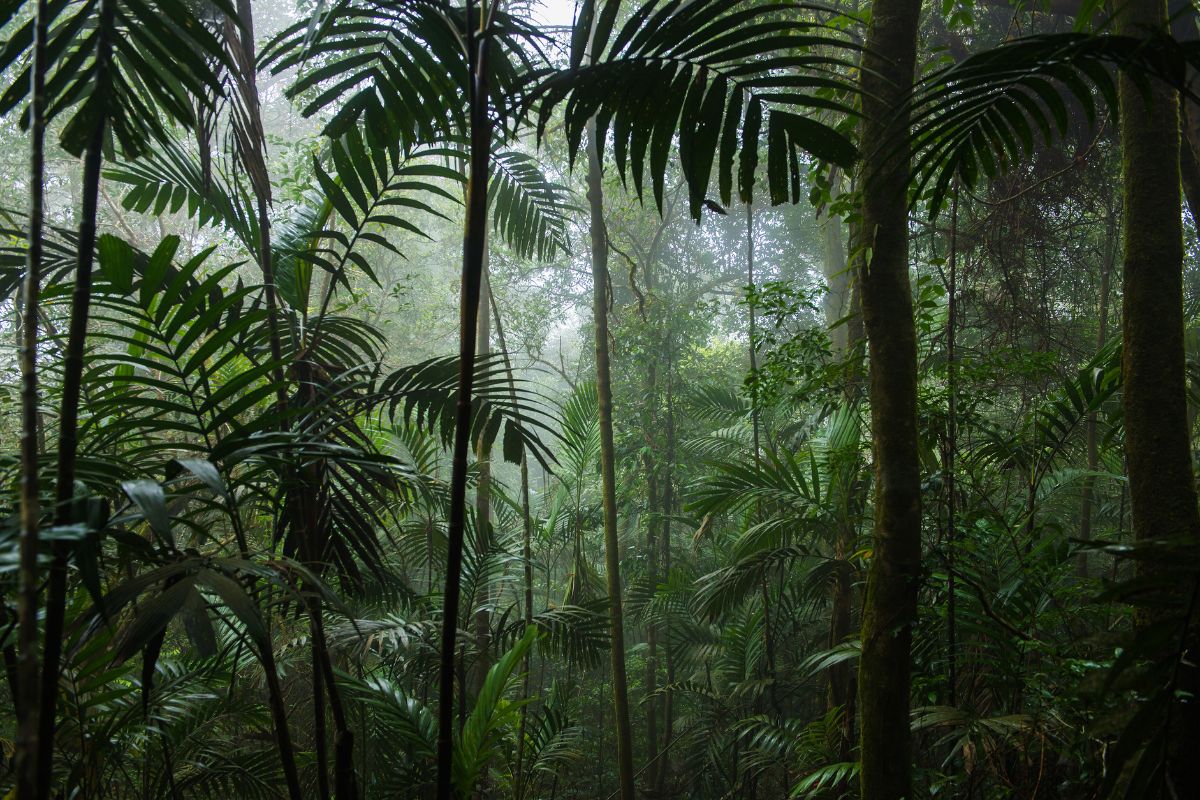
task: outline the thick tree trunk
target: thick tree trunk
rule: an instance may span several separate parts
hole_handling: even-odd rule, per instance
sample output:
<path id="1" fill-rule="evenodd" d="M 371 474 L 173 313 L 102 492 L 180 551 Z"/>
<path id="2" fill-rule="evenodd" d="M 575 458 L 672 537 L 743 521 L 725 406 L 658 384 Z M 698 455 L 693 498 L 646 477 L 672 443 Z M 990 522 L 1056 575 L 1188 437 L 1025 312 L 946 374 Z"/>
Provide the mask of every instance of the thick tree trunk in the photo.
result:
<path id="1" fill-rule="evenodd" d="M 17 716 L 17 733 L 15 746 L 16 800 L 34 800 L 45 795 L 40 781 L 39 756 L 42 750 L 53 751 L 53 740 L 43 741 L 39 748 L 39 704 L 33 700 L 39 696 L 38 618 L 39 592 L 38 558 L 40 525 L 37 351 L 44 214 L 44 171 L 46 45 L 49 13 L 46 0 L 36 3 L 30 95 L 30 196 L 27 264 L 23 287 L 21 329 L 19 345 L 21 380 L 21 476 L 18 623 L 19 652 L 15 670 L 10 670 L 9 677 L 17 676 L 16 683 L 10 686 Z M 6 648 L 6 666 L 10 654 Z"/>
<path id="2" fill-rule="evenodd" d="M 1121 137 L 1124 154 L 1123 377 L 1123 402 L 1133 527 L 1136 538 L 1200 537 L 1200 516 L 1197 512 L 1187 431 L 1182 273 L 1183 256 L 1180 195 L 1178 107 L 1174 90 L 1156 83 L 1148 108 L 1135 83 L 1121 78 Z M 1134 0 L 1119 17 L 1122 30 L 1133 31 L 1163 24 L 1164 5 L 1152 0 Z"/>
<path id="3" fill-rule="evenodd" d="M 1183 299 L 1183 254 L 1180 185 L 1180 130 L 1178 93 L 1164 84 L 1152 83 L 1148 98 L 1137 84 L 1122 75 L 1119 84 L 1124 190 L 1123 339 L 1122 362 L 1125 445 L 1134 537 L 1140 541 L 1183 541 L 1193 547 L 1200 538 L 1200 526 L 1187 421 Z M 1174 728 L 1166 733 L 1169 743 L 1166 771 L 1177 797 L 1200 796 L 1200 764 L 1194 756 L 1200 746 L 1195 699 L 1184 700 Z M 1164 0 L 1134 0 L 1118 7 L 1117 30 L 1131 36 L 1162 27 L 1167 20 Z M 1175 673 L 1177 692 L 1194 692 L 1197 681 L 1195 661 L 1181 658 Z M 1138 563 L 1144 575 L 1170 568 L 1144 561 Z M 1151 622 L 1152 612 L 1140 617 L 1139 624 Z"/>
<path id="4" fill-rule="evenodd" d="M 601 439 L 601 465 L 605 555 L 610 616 L 611 662 L 620 800 L 635 800 L 634 776 L 625 656 L 617 508 L 608 322 L 608 247 L 603 216 L 603 197 L 601 165 L 594 123 L 589 123 L 587 191 L 590 212 L 591 247 L 593 282 L 593 308 L 599 423 Z"/>
<path id="5" fill-rule="evenodd" d="M 921 7 L 919 0 L 876 0 L 862 60 L 863 99 L 862 234 L 866 251 L 860 279 L 865 330 L 870 351 L 869 378 L 875 470 L 875 516 L 874 547 L 868 574 L 862 625 L 862 651 L 859 670 L 861 789 L 863 800 L 898 800 L 911 796 L 911 739 L 909 729 L 911 663 L 910 652 L 921 562 L 921 507 L 916 406 L 916 345 L 908 261 L 907 194 L 910 171 L 909 120 L 904 108 L 914 77 L 918 23 Z"/>

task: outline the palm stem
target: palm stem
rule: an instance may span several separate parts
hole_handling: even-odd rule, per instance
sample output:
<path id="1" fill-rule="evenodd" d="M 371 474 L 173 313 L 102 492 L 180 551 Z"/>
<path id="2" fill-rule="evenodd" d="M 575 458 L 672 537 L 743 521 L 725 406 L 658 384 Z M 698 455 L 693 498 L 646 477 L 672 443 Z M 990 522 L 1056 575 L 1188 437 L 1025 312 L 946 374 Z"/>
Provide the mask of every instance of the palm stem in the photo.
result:
<path id="1" fill-rule="evenodd" d="M 76 270 L 66 348 L 63 359 L 64 371 L 59 421 L 59 435 L 55 519 L 57 524 L 66 525 L 75 522 L 73 504 L 78 444 L 78 423 L 84 356 L 89 318 L 100 178 L 107 119 L 104 110 L 109 89 L 112 55 L 111 33 L 115 17 L 115 0 L 101 0 L 98 11 L 94 99 L 101 109 L 88 141 L 84 159 L 82 201 L 77 247 Z M 48 581 L 42 675 L 39 691 L 39 741 L 48 744 L 54 740 L 66 601 L 68 552 L 65 545 L 56 543 Z M 53 745 L 39 747 L 38 766 L 39 800 L 49 796 L 53 751 Z"/>
<path id="2" fill-rule="evenodd" d="M 38 565 L 40 506 L 38 468 L 39 453 L 38 438 L 37 328 L 42 260 L 42 233 L 44 221 L 44 170 L 46 41 L 48 10 L 46 0 L 36 2 L 31 80 L 30 210 L 28 236 L 28 258 L 23 290 L 23 311 L 20 352 L 22 420 L 21 425 L 20 593 L 18 602 L 19 652 L 16 672 L 19 690 L 12 693 L 18 719 L 15 760 L 17 777 L 16 797 L 21 800 L 38 797 L 40 788 L 37 766 L 39 750 L 39 705 L 24 699 L 35 697 L 39 680 L 38 637 Z"/>
<path id="3" fill-rule="evenodd" d="M 614 435 L 613 430 L 611 372 L 609 355 L 607 237 L 603 217 L 603 197 L 601 167 L 595 122 L 591 121 L 588 128 L 588 172 L 587 179 L 592 245 L 593 311 L 599 423 L 601 439 L 601 462 L 604 544 L 609 602 L 609 622 L 618 773 L 622 800 L 635 798 L 631 732 L 624 644 L 624 632 L 616 492 Z"/>
<path id="4" fill-rule="evenodd" d="M 471 63 L 470 120 L 470 158 L 461 278 L 459 369 L 451 482 L 446 579 L 443 597 L 439 696 L 436 795 L 439 800 L 450 800 L 453 796 L 452 782 L 455 662 L 466 516 L 466 496 L 468 457 L 471 442 L 472 398 L 478 317 L 486 239 L 486 216 L 491 134 L 491 122 L 488 115 L 488 32 L 482 21 L 485 16 L 481 8 L 479 36 L 472 30 L 467 43 Z M 473 19 L 474 3 L 469 3 L 467 19 Z"/>

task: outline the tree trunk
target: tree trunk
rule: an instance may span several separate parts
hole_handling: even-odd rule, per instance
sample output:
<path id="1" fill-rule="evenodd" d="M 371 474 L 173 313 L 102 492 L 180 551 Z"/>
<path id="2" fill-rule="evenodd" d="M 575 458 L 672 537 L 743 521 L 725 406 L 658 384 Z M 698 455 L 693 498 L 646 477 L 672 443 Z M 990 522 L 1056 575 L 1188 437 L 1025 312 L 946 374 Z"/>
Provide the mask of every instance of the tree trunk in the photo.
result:
<path id="1" fill-rule="evenodd" d="M 753 300 L 748 304 L 749 356 L 750 372 L 752 377 L 751 408 L 753 457 L 756 470 L 761 468 L 761 420 L 758 399 L 758 373 L 755 304 Z M 779 704 L 776 677 L 775 647 L 771 622 L 771 607 L 767 573 L 760 577 L 760 594 L 763 616 L 763 632 L 766 675 L 772 707 L 778 716 L 782 714 Z M 753 204 L 746 201 L 747 252 L 747 280 L 751 293 L 755 292 Z M 756 513 L 762 509 L 756 508 Z"/>
<path id="2" fill-rule="evenodd" d="M 841 219 L 828 213 L 822 225 L 823 247 L 823 273 L 828 286 L 823 305 L 826 326 L 829 330 L 834 361 L 841 363 L 857 350 L 862 331 L 859 315 L 851 308 L 854 289 L 853 273 L 847 258 L 844 227 Z M 834 556 L 839 565 L 831 589 L 831 612 L 828 644 L 831 648 L 846 641 L 852 632 L 852 615 L 855 578 L 849 558 L 857 543 L 857 524 L 851 507 L 853 486 L 847 486 L 845 502 L 839 512 L 835 527 Z M 844 661 L 828 669 L 827 710 L 842 708 L 841 741 L 839 745 L 839 758 L 845 762 L 851 759 L 855 695 L 854 671 L 852 662 Z M 841 193 L 841 176 L 834 174 L 830 199 L 836 199 Z M 844 401 L 851 404 L 857 403 L 857 391 L 847 388 Z M 846 369 L 853 370 L 853 365 L 846 364 Z"/>
<path id="3" fill-rule="evenodd" d="M 654 787 L 657 783 L 658 726 L 659 704 L 656 697 L 658 675 L 657 626 L 652 619 L 647 625 L 646 636 L 647 650 L 645 676 L 646 753 L 645 786 Z M 652 592 L 656 590 L 659 580 L 658 570 L 659 550 L 653 516 L 660 507 L 660 496 L 656 465 L 651 454 L 654 450 L 652 432 L 656 427 L 651 413 L 646 412 L 643 419 L 647 441 L 643 461 L 647 482 L 646 529 L 647 578 Z M 646 407 L 655 402 L 656 369 L 652 359 L 648 367 Z"/>
<path id="4" fill-rule="evenodd" d="M 663 496 L 662 505 L 664 513 L 659 541 L 661 552 L 661 569 L 665 580 L 669 580 L 671 572 L 671 516 L 676 512 L 673 476 L 675 456 L 674 397 L 673 393 L 674 373 L 674 362 L 671 336 L 668 331 L 666 354 L 666 395 L 665 400 L 666 422 L 665 430 L 666 446 Z M 676 678 L 674 656 L 668 629 L 662 641 L 665 652 L 666 686 L 663 701 L 663 752 L 656 767 L 655 794 L 660 797 L 665 795 L 667 782 L 670 777 L 670 749 L 674 743 L 673 691 L 670 687 L 674 685 Z"/>
<path id="5" fill-rule="evenodd" d="M 1180 144 L 1175 91 L 1155 83 L 1148 108 L 1135 84 L 1121 77 L 1121 139 L 1124 153 L 1123 378 L 1123 402 L 1133 528 L 1137 539 L 1200 536 L 1187 432 L 1182 273 L 1183 256 L 1178 156 Z M 1163 4 L 1149 0 L 1134 0 L 1120 16 L 1121 29 L 1132 32 L 1163 23 Z"/>
<path id="6" fill-rule="evenodd" d="M 269 210 L 271 203 L 271 187 L 266 165 L 265 140 L 257 82 L 254 40 L 253 13 L 250 0 L 238 0 L 239 26 L 229 19 L 225 20 L 224 31 L 233 66 L 231 74 L 247 113 L 243 121 L 240 146 L 242 164 L 250 178 L 252 190 L 255 196 L 259 238 L 257 255 L 263 278 L 269 348 L 274 365 L 271 375 L 275 390 L 277 408 L 282 413 L 288 405 L 288 384 L 284 373 L 279 309 L 274 271 Z M 289 727 L 286 702 L 283 696 L 273 651 L 269 645 L 259 654 L 265 676 L 275 741 L 290 799 L 299 800 L 303 796 Z M 321 688 L 320 666 L 314 642 L 312 679 L 316 688 Z M 314 715 L 324 715 L 323 704 L 315 698 Z M 247 556 L 245 537 L 238 544 Z M 324 770 L 324 759 L 319 759 L 320 769 Z"/>
<path id="7" fill-rule="evenodd" d="M 957 272 L 959 195 L 957 184 L 954 190 L 951 220 L 948 267 L 946 349 L 947 373 L 947 427 L 943 463 L 946 508 L 947 617 L 946 634 L 947 656 L 947 704 L 957 707 L 958 666 L 957 572 L 956 567 L 957 545 L 957 522 L 956 467 L 958 419 L 957 413 Z"/>
<path id="8" fill-rule="evenodd" d="M 461 590 L 461 575 L 466 516 L 466 493 L 469 449 L 471 445 L 472 399 L 477 327 L 486 240 L 487 197 L 492 129 L 488 113 L 488 48 L 490 36 L 485 22 L 486 14 L 480 9 L 480 29 L 470 31 L 466 43 L 470 68 L 471 86 L 469 101 L 470 127 L 470 165 L 468 181 L 460 296 L 459 369 L 456 404 L 456 417 L 449 508 L 446 579 L 443 597 L 439 693 L 436 795 L 439 800 L 451 800 L 454 794 L 452 783 L 456 638 Z"/>
<path id="9" fill-rule="evenodd" d="M 848 324 L 837 325 L 849 312 L 852 282 L 846 254 L 844 226 L 842 220 L 827 210 L 821 225 L 823 253 L 822 268 L 827 287 L 823 302 L 823 311 L 835 359 L 845 354 L 850 344 L 850 330 Z M 841 195 L 841 173 L 836 171 L 831 178 L 831 201 Z"/>
<path id="10" fill-rule="evenodd" d="M 473 617 L 475 648 L 475 659 L 471 674 L 471 692 L 476 699 L 481 693 L 492 662 L 490 618 L 490 588 L 485 580 L 479 585 L 477 594 L 473 599 L 475 610 Z M 491 522 L 490 504 L 491 490 L 491 453 L 484 434 L 480 434 L 475 450 L 477 475 L 475 503 L 475 552 L 480 555 L 489 547 Z M 476 342 L 477 358 L 482 360 L 490 354 L 491 327 L 489 278 L 488 273 L 489 261 L 485 232 L 485 247 L 482 262 L 481 291 L 477 321 Z M 486 797 L 488 778 L 486 770 L 481 777 L 475 791 L 475 798 Z"/>
<path id="11" fill-rule="evenodd" d="M 1080 514 L 1079 539 L 1088 542 L 1092 536 L 1092 514 L 1095 501 L 1095 479 L 1093 475 L 1099 465 L 1098 424 L 1097 412 L 1093 412 L 1087 415 L 1085 426 L 1086 457 L 1088 474 L 1083 480 Z M 1108 218 L 1099 292 L 1099 318 L 1097 338 L 1097 350 L 1103 347 L 1107 339 L 1107 328 L 1111 273 L 1115 261 L 1116 223 L 1115 214 L 1110 210 Z M 1082 552 L 1076 555 L 1076 576 L 1085 580 L 1089 573 L 1087 552 Z"/>
<path id="12" fill-rule="evenodd" d="M 910 701 L 911 643 L 921 565 L 921 507 L 916 404 L 916 344 L 908 260 L 907 193 L 910 172 L 909 121 L 905 106 L 914 77 L 918 23 L 921 7 L 919 0 L 876 0 L 862 60 L 864 158 L 862 168 L 862 237 L 867 248 L 860 279 L 865 327 L 870 353 L 869 374 L 875 477 L 874 548 L 868 574 L 862 625 L 862 651 L 859 670 L 861 793 L 863 800 L 899 800 L 910 796 L 911 770 Z"/>
<path id="13" fill-rule="evenodd" d="M 38 563 L 40 514 L 39 477 L 37 351 L 44 214 L 44 171 L 46 46 L 49 13 L 46 0 L 36 2 L 31 77 L 30 126 L 30 197 L 27 266 L 23 286 L 21 332 L 19 351 L 21 378 L 21 477 L 18 624 L 19 655 L 16 669 L 17 683 L 10 688 L 18 720 L 15 746 L 16 800 L 33 800 L 43 796 L 39 754 L 44 750 L 53 751 L 53 739 L 39 742 L 39 705 L 33 700 L 39 696 L 38 617 L 39 586 Z"/>
<path id="14" fill-rule="evenodd" d="M 599 424 L 601 437 L 601 465 L 605 555 L 610 616 L 611 662 L 620 800 L 634 800 L 635 796 L 624 638 L 617 511 L 611 380 L 609 359 L 607 238 L 603 216 L 602 173 L 594 122 L 588 124 L 588 155 L 587 194 L 590 212 L 591 247 L 593 282 L 593 307 Z"/>
<path id="15" fill-rule="evenodd" d="M 1177 92 L 1164 84 L 1151 83 L 1148 97 L 1139 85 L 1122 75 L 1118 87 L 1121 107 L 1120 132 L 1123 152 L 1124 218 L 1122 401 L 1125 424 L 1125 445 L 1134 537 L 1140 542 L 1173 540 L 1194 546 L 1200 538 L 1200 527 L 1187 422 L 1183 298 L 1183 251 L 1181 219 L 1179 105 Z M 1165 734 L 1169 741 L 1166 770 L 1177 797 L 1200 796 L 1200 764 L 1194 756 L 1198 748 L 1196 700 L 1182 702 L 1181 724 Z M 1131 36 L 1162 27 L 1166 21 L 1164 0 L 1134 0 L 1118 7 L 1117 30 Z M 1195 664 L 1181 658 L 1176 669 L 1176 691 L 1194 691 L 1197 679 Z M 1141 560 L 1138 568 L 1147 576 L 1171 567 Z M 1144 626 L 1154 615 L 1147 612 L 1136 621 Z"/>
<path id="16" fill-rule="evenodd" d="M 523 531 L 522 539 L 524 620 L 526 628 L 533 624 L 533 592 L 532 521 L 527 453 L 522 452 L 520 464 L 520 484 Z M 528 706 L 527 702 L 520 707 L 517 741 L 517 755 L 514 773 L 514 797 L 518 800 L 524 800 L 524 761 Z M 509 383 L 510 397 L 515 406 L 517 400 L 515 376 L 497 303 L 489 288 L 488 295 Z M 531 689 L 531 654 L 527 651 L 522 668 L 523 674 L 522 699 L 529 701 Z"/>
<path id="17" fill-rule="evenodd" d="M 477 553 L 482 553 L 489 545 L 491 519 L 490 511 L 491 481 L 490 448 L 486 445 L 485 436 L 481 434 L 476 444 L 476 466 L 478 474 L 476 486 L 475 509 L 475 547 Z M 477 697 L 482 688 L 491 663 L 490 648 L 490 614 L 487 608 L 489 602 L 488 587 L 484 585 L 479 587 L 483 595 L 474 599 L 476 610 L 473 618 L 476 658 L 472 674 L 472 691 Z M 489 312 L 490 292 L 488 270 L 489 262 L 486 244 L 483 259 L 479 307 L 476 336 L 476 357 L 482 359 L 490 355 L 491 317 Z"/>
<path id="18" fill-rule="evenodd" d="M 63 359 L 63 378 L 60 410 L 55 518 L 57 525 L 73 524 L 73 504 L 78 444 L 78 423 L 95 251 L 97 209 L 107 117 L 102 114 L 96 119 L 85 151 L 75 277 L 68 330 L 68 340 Z M 38 799 L 49 797 L 56 725 L 57 700 L 66 608 L 69 551 L 65 545 L 55 542 L 47 589 L 44 643 L 38 717 Z M 102 0 L 99 6 L 96 39 L 95 91 L 102 99 L 108 94 L 112 56 L 111 33 L 115 14 L 115 0 Z"/>

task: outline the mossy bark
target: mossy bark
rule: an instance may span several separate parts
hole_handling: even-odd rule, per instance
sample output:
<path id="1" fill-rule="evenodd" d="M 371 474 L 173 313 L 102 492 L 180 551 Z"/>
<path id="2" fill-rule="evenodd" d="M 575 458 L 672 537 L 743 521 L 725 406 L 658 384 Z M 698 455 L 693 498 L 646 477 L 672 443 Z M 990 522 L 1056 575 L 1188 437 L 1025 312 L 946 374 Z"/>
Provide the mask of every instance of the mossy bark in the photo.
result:
<path id="1" fill-rule="evenodd" d="M 1180 106 L 1177 92 L 1166 84 L 1152 83 L 1145 95 L 1136 83 L 1122 75 L 1119 83 L 1120 115 L 1124 186 L 1123 339 L 1122 361 L 1126 459 L 1133 531 L 1138 542 L 1181 540 L 1193 546 L 1200 538 L 1200 525 L 1188 426 L 1185 362 L 1183 292 L 1183 238 L 1180 184 Z M 1168 718 L 1166 771 L 1176 797 L 1200 796 L 1200 768 L 1194 756 L 1200 745 L 1200 725 L 1195 700 L 1182 699 L 1180 713 Z M 1119 7 L 1116 26 L 1121 34 L 1139 35 L 1167 24 L 1166 4 L 1161 0 L 1134 0 Z M 1175 691 L 1182 697 L 1196 690 L 1197 676 L 1193 660 L 1173 651 L 1163 656 L 1179 660 L 1174 672 Z M 1143 578 L 1169 568 L 1159 558 L 1138 562 Z M 1140 613 L 1137 623 L 1144 625 L 1154 622 L 1157 612 Z M 1178 603 L 1188 604 L 1188 597 L 1181 590 Z M 1196 576 L 1180 576 L 1190 587 Z"/>
<path id="2" fill-rule="evenodd" d="M 910 796 L 911 740 L 909 728 L 912 626 L 915 618 L 921 555 L 921 508 L 916 405 L 916 342 L 908 262 L 907 191 L 910 176 L 909 119 L 903 109 L 914 77 L 920 0 L 879 0 L 874 4 L 862 64 L 864 158 L 862 165 L 862 236 L 865 249 L 861 271 L 862 309 L 870 354 L 869 381 L 875 473 L 875 511 L 874 542 L 864 601 L 859 679 L 861 791 L 862 800 L 899 800 Z"/>
<path id="3" fill-rule="evenodd" d="M 1124 386 L 1122 395 L 1133 529 L 1137 539 L 1200 538 L 1200 528 L 1187 425 L 1182 269 L 1183 255 L 1179 159 L 1180 141 L 1177 94 L 1165 84 L 1152 84 L 1150 97 L 1144 97 L 1136 84 L 1122 76 L 1120 86 L 1124 189 L 1123 335 L 1122 367 Z M 1123 6 L 1118 20 L 1121 31 L 1132 34 L 1165 23 L 1165 4 L 1158 0 L 1136 0 Z"/>

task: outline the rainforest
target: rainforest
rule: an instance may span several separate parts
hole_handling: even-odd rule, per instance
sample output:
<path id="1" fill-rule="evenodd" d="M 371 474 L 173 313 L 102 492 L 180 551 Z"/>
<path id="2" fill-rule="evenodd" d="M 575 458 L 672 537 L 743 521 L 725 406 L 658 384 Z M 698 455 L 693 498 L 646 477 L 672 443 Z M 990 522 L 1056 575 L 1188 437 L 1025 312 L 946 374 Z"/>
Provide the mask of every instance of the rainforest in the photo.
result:
<path id="1" fill-rule="evenodd" d="M 1181 0 L 0 0 L 0 798 L 30 800 L 1183 800 L 1200 796 L 1200 7 Z"/>

